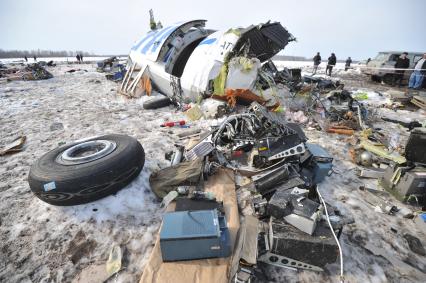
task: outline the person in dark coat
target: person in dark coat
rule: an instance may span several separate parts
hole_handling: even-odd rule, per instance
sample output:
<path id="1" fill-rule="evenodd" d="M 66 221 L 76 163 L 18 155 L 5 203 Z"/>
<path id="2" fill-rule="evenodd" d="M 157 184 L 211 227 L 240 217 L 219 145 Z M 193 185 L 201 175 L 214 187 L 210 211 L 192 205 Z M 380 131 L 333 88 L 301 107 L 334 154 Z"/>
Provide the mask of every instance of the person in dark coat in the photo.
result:
<path id="1" fill-rule="evenodd" d="M 313 58 L 314 66 L 313 71 L 313 75 L 315 75 L 319 65 L 320 65 L 321 61 L 322 60 L 319 52 L 317 52 L 317 53 Z"/>
<path id="2" fill-rule="evenodd" d="M 81 58 L 79 54 L 77 54 L 76 57 L 78 63 L 80 63 Z"/>
<path id="3" fill-rule="evenodd" d="M 328 72 L 329 77 L 330 75 L 331 77 L 333 67 L 336 65 L 337 58 L 336 57 L 334 53 L 331 53 L 331 55 L 328 59 L 328 61 L 326 69 L 326 76 Z"/>
<path id="4" fill-rule="evenodd" d="M 392 85 L 395 86 L 397 83 L 398 81 L 398 87 L 401 87 L 402 81 L 405 72 L 404 68 L 405 69 L 409 68 L 410 63 L 408 58 L 407 57 L 408 53 L 406 52 L 405 52 L 399 56 L 394 66 L 395 68 L 396 69 L 394 74 L 393 75 L 393 81 Z"/>
<path id="5" fill-rule="evenodd" d="M 349 69 L 352 62 L 352 61 L 351 57 L 348 57 L 345 64 L 345 71 L 347 71 Z"/>
<path id="6" fill-rule="evenodd" d="M 27 56 L 24 56 L 25 61 L 28 62 L 28 60 Z"/>
<path id="7" fill-rule="evenodd" d="M 37 59 L 35 55 L 33 56 L 34 62 L 37 62 Z"/>

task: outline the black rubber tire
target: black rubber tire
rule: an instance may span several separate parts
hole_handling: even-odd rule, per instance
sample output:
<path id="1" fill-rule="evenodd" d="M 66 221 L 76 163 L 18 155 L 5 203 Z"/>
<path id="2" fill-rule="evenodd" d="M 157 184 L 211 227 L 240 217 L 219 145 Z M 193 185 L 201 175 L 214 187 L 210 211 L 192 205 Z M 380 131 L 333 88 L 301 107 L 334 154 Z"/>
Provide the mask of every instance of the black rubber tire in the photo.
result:
<path id="1" fill-rule="evenodd" d="M 55 149 L 47 153 L 38 159 L 31 167 L 28 178 L 29 185 L 33 193 L 43 201 L 53 205 L 66 206 L 82 204 L 94 201 L 115 193 L 130 183 L 134 178 L 138 176 L 144 165 L 145 157 L 144 151 L 142 145 L 135 139 L 131 137 L 123 135 L 112 134 L 89 139 L 82 142 L 99 139 L 112 141 L 116 143 L 116 148 L 109 154 L 101 158 L 83 164 L 71 165 L 65 165 L 61 164 L 56 161 L 57 156 L 72 146 L 78 144 L 78 142 L 63 146 Z M 51 190 L 45 191 L 45 185 L 49 183 Z M 54 189 L 51 189 L 54 183 Z"/>
<path id="2" fill-rule="evenodd" d="M 172 104 L 171 99 L 165 96 L 159 96 L 154 98 L 153 98 L 143 103 L 143 108 L 146 109 L 156 109 L 168 106 L 168 105 Z"/>
<path id="3" fill-rule="evenodd" d="M 393 74 L 385 74 L 382 80 L 384 80 L 382 81 L 388 85 L 392 85 L 393 83 Z"/>
<path id="4" fill-rule="evenodd" d="M 376 75 L 372 75 L 371 78 L 372 81 L 375 82 L 381 82 L 381 78 Z"/>

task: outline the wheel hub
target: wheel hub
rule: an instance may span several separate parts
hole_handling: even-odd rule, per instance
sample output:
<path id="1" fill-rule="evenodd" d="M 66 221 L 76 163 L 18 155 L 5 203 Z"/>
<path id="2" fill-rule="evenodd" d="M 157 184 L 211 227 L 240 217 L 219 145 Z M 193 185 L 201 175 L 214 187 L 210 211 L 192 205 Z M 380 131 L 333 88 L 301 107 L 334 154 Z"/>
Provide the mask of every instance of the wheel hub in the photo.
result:
<path id="1" fill-rule="evenodd" d="M 93 140 L 77 144 L 67 149 L 58 156 L 57 162 L 64 165 L 74 165 L 81 164 L 93 161 L 99 159 L 108 155 L 116 149 L 116 143 L 111 141 L 105 140 Z"/>

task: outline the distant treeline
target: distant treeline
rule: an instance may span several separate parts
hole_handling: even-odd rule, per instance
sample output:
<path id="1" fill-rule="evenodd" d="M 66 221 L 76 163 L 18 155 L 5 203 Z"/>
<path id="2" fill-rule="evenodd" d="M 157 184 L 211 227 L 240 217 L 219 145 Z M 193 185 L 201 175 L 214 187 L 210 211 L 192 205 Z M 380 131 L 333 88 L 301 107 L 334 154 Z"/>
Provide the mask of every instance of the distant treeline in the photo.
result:
<path id="1" fill-rule="evenodd" d="M 284 61 L 306 61 L 310 60 L 305 57 L 299 56 L 294 56 L 280 55 L 276 55 L 272 58 L 275 60 Z"/>
<path id="2" fill-rule="evenodd" d="M 73 57 L 77 55 L 78 54 L 83 54 L 83 56 L 94 56 L 94 54 L 88 52 L 80 51 L 62 51 L 40 50 L 36 50 L 26 51 L 20 50 L 4 50 L 0 49 L 0 58 L 22 58 L 25 56 L 29 57 L 27 58 L 32 58 L 33 56 L 40 57 Z"/>

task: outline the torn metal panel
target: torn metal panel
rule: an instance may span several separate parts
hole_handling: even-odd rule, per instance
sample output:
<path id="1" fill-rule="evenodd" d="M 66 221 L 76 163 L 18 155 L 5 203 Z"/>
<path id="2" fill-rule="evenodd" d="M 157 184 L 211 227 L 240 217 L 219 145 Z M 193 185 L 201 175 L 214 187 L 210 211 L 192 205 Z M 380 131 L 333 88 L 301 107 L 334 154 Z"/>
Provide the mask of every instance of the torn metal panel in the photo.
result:
<path id="1" fill-rule="evenodd" d="M 166 51 L 167 45 L 179 34 L 179 30 L 183 32 L 187 30 L 192 27 L 201 27 L 205 25 L 206 20 L 193 20 L 191 21 L 185 21 L 179 22 L 169 26 L 150 32 L 134 44 L 129 55 L 131 60 L 134 62 L 139 62 L 141 63 L 146 60 L 149 60 L 153 62 L 158 60 Z"/>
<path id="2" fill-rule="evenodd" d="M 384 169 L 376 169 L 358 168 L 360 169 L 356 170 L 356 174 L 360 177 L 365 178 L 373 178 L 378 179 L 384 176 Z"/>
<path id="3" fill-rule="evenodd" d="M 252 216 L 245 216 L 245 224 L 244 239 L 241 254 L 241 259 L 245 261 L 248 264 L 255 265 L 257 261 L 257 257 L 258 229 L 259 221 L 256 217 Z"/>
<path id="4" fill-rule="evenodd" d="M 366 139 L 362 139 L 360 143 L 360 147 L 364 148 L 366 150 L 375 154 L 379 156 L 393 161 L 399 164 L 403 164 L 407 162 L 406 158 L 398 154 L 387 151 L 383 145 L 374 143 Z"/>
<path id="5" fill-rule="evenodd" d="M 235 46 L 234 50 L 235 54 L 243 54 L 249 57 L 256 57 L 262 62 L 267 61 L 275 55 L 286 46 L 289 42 L 294 40 L 293 36 L 279 23 L 267 23 L 265 24 L 261 24 L 257 26 L 251 26 L 241 32 L 242 34 L 240 39 Z"/>

